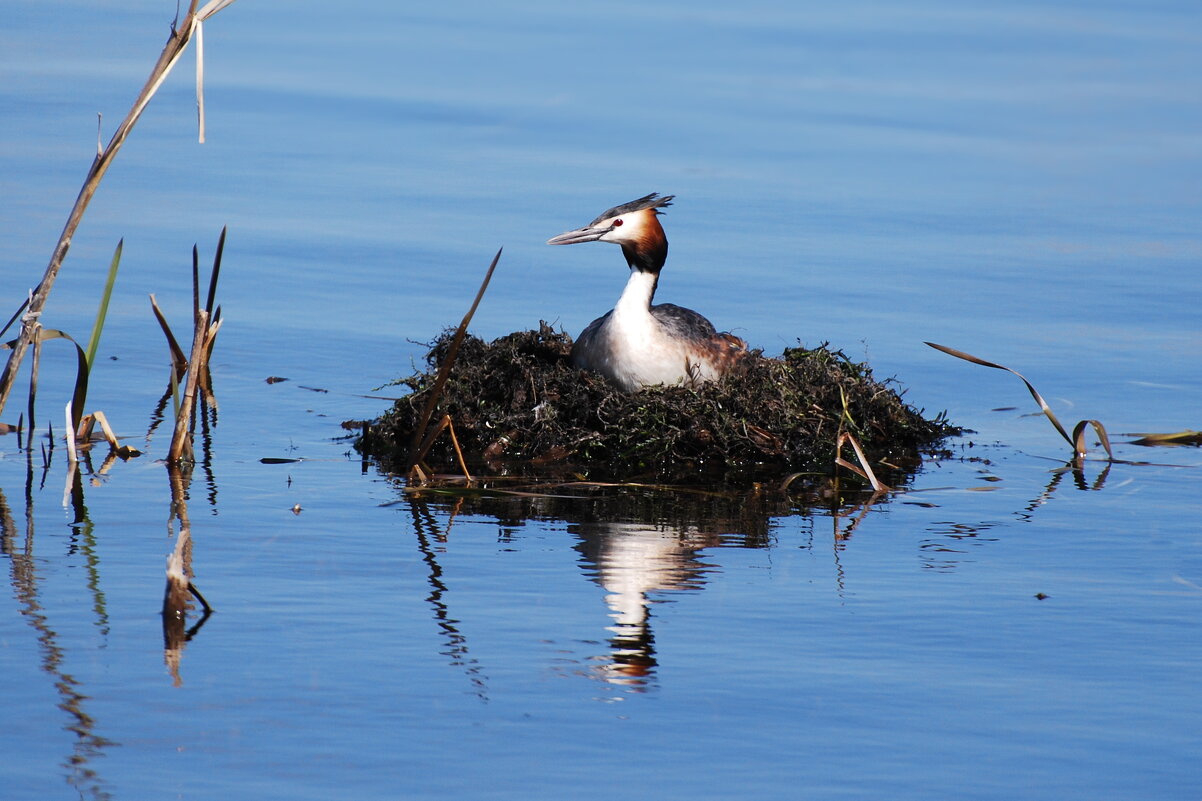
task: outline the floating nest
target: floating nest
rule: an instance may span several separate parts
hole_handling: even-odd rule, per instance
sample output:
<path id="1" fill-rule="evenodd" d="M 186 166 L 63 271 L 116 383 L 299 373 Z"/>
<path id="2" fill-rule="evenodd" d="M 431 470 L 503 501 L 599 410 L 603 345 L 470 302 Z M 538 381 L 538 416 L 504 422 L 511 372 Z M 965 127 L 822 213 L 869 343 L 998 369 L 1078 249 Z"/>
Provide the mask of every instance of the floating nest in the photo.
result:
<path id="1" fill-rule="evenodd" d="M 569 361 L 572 338 L 542 323 L 539 330 L 516 332 L 487 343 L 471 335 L 465 336 L 432 419 L 449 414 L 469 468 L 485 472 L 569 473 L 588 479 L 699 483 L 756 481 L 800 472 L 828 476 L 834 469 L 838 434 L 849 431 L 863 447 L 874 470 L 910 472 L 920 464 L 923 453 L 937 448 L 944 438 L 957 432 L 941 415 L 931 420 L 905 403 L 890 381 L 875 381 L 870 368 L 827 346 L 789 348 L 778 358 L 764 358 L 757 350 L 721 381 L 693 386 L 651 387 L 632 394 L 617 391 L 598 376 L 575 369 Z M 430 345 L 427 370 L 394 382 L 411 390 L 377 421 L 345 424 L 363 429 L 355 447 L 390 471 L 403 472 L 415 429 L 454 335 L 449 330 Z M 433 470 L 458 472 L 452 440 L 444 431 L 424 460 Z M 856 461 L 847 447 L 845 458 Z"/>

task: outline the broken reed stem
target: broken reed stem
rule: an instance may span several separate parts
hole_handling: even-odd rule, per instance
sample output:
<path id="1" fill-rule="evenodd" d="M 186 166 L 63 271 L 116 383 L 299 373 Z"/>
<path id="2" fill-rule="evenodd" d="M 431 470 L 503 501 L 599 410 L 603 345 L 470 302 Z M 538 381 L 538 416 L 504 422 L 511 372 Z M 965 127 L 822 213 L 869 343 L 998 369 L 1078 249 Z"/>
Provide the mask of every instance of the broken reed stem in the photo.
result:
<path id="1" fill-rule="evenodd" d="M 458 462 L 466 480 L 470 482 L 474 481 L 464 459 L 450 415 L 443 415 L 438 424 L 433 428 L 419 447 L 413 469 L 418 473 L 420 483 L 426 483 L 425 471 L 420 471 L 418 464 L 422 462 L 436 439 L 444 430 L 448 431 Z"/>
<path id="2" fill-rule="evenodd" d="M 77 463 L 78 459 L 78 455 L 74 432 L 72 427 L 73 413 L 73 404 L 70 400 L 65 406 L 66 424 L 66 432 L 67 430 L 66 442 L 69 464 L 73 465 Z"/>
<path id="3" fill-rule="evenodd" d="M 172 464 L 177 463 L 183 458 L 192 458 L 192 446 L 191 442 L 192 428 L 191 421 L 200 374 L 203 369 L 204 347 L 208 334 L 208 313 L 201 309 L 197 315 L 191 358 L 188 363 L 187 382 L 180 404 L 167 461 Z"/>
<path id="4" fill-rule="evenodd" d="M 455 431 L 453 423 L 449 415 L 445 417 L 454 449 L 459 463 L 465 478 L 469 483 L 473 481 L 473 478 L 469 471 L 463 456 Z"/>
<path id="5" fill-rule="evenodd" d="M 119 441 L 108 422 L 103 412 L 96 410 L 89 416 L 92 422 L 100 427 L 103 437 L 110 447 L 109 459 L 119 457 L 124 459 L 133 456 L 138 456 L 142 453 L 136 448 L 121 445 Z M 87 438 L 90 441 L 92 424 L 89 422 Z"/>
<path id="6" fill-rule="evenodd" d="M 406 473 L 411 472 L 423 454 L 421 449 L 422 435 L 427 429 L 465 335 L 468 326 L 488 286 L 503 249 L 499 249 L 493 259 L 471 306 L 456 331 L 419 419 L 419 423 L 415 428 L 406 462 Z"/>
<path id="7" fill-rule="evenodd" d="M 0 413 L 4 409 L 26 352 L 34 337 L 33 327 L 47 300 L 83 215 L 102 179 L 137 121 L 184 51 L 202 21 L 228 5 L 233 0 L 213 0 L 197 11 L 197 0 L 191 0 L 181 25 L 172 27 L 167 41 L 146 82 L 127 115 L 115 131 L 106 147 L 99 148 L 64 226 L 43 276 L 30 298 L 20 334 L 0 378 Z"/>
<path id="8" fill-rule="evenodd" d="M 839 435 L 836 446 L 836 456 L 835 461 L 836 465 L 845 467 L 868 481 L 875 493 L 880 493 L 890 491 L 890 487 L 879 480 L 876 476 L 857 439 L 851 433 L 844 431 Z M 845 442 L 850 443 L 860 464 L 858 467 L 842 457 L 842 447 Z"/>

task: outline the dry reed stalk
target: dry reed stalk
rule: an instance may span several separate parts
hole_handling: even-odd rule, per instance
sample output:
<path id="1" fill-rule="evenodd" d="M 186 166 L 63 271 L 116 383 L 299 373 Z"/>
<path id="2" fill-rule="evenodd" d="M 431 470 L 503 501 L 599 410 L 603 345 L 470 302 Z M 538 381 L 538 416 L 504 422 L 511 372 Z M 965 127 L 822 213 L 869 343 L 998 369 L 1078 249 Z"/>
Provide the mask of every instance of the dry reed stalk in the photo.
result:
<path id="1" fill-rule="evenodd" d="M 103 412 L 97 410 L 83 417 L 77 435 L 77 439 L 81 440 L 86 446 L 90 443 L 94 427 L 98 425 L 101 430 L 103 439 L 110 445 L 110 455 L 123 458 L 140 455 L 140 451 L 129 446 L 124 446 L 120 444 L 107 419 Z"/>
<path id="2" fill-rule="evenodd" d="M 78 457 L 77 448 L 72 426 L 73 412 L 73 402 L 67 402 L 65 409 L 65 417 L 67 436 L 65 437 L 68 456 L 69 464 L 74 465 L 78 462 Z"/>
<path id="3" fill-rule="evenodd" d="M 234 0 L 211 0 L 201 9 L 197 9 L 198 0 L 191 0 L 180 25 L 173 25 L 167 41 L 146 82 L 130 110 L 105 147 L 98 146 L 96 155 L 70 213 L 42 278 L 30 297 L 26 313 L 22 319 L 22 329 L 0 378 L 0 413 L 4 409 L 22 361 L 35 333 L 33 326 L 44 307 L 82 217 L 102 179 L 137 121 L 180 57 L 193 37 L 200 32 L 204 20 L 231 4 Z"/>
<path id="4" fill-rule="evenodd" d="M 27 407 L 30 431 L 30 447 L 32 447 L 33 433 L 36 429 L 35 402 L 38 383 L 41 351 L 43 341 L 40 335 L 42 328 L 40 323 L 34 322 L 30 329 L 31 340 L 33 344 L 33 355 L 31 361 L 31 366 Z"/>
<path id="5" fill-rule="evenodd" d="M 424 473 L 418 465 L 425 457 L 433 443 L 443 430 L 448 430 L 456 456 L 464 477 L 469 483 L 474 480 L 468 469 L 461 450 L 451 417 L 444 414 L 438 424 L 433 428 L 419 447 L 416 460 L 413 467 L 417 474 L 421 483 L 426 483 L 427 479 Z"/>
<path id="6" fill-rule="evenodd" d="M 73 402 L 69 401 L 65 408 L 66 434 L 65 438 L 68 455 L 68 467 L 62 502 L 62 506 L 65 510 L 71 501 L 78 485 L 79 473 L 79 463 L 77 449 L 72 427 L 73 413 Z M 51 433 L 51 442 L 54 437 Z"/>
<path id="7" fill-rule="evenodd" d="M 222 325 L 220 305 L 213 311 L 215 296 L 228 229 L 223 227 L 218 243 L 210 276 L 205 306 L 201 308 L 200 297 L 199 249 L 194 245 L 192 253 L 192 285 L 194 324 L 194 335 L 190 356 L 185 356 L 153 294 L 149 295 L 153 312 L 167 340 L 171 355 L 172 367 L 167 390 L 160 401 L 159 410 L 164 406 L 167 398 L 171 396 L 176 416 L 176 429 L 172 439 L 171 453 L 183 454 L 186 449 L 191 457 L 191 448 L 181 444 L 181 437 L 190 438 L 195 426 L 196 392 L 204 405 L 215 411 L 218 403 L 213 392 L 209 363 L 215 344 L 216 337 Z M 186 372 L 189 378 L 186 392 L 190 393 L 187 410 L 182 409 L 178 395 L 179 385 Z M 187 419 L 187 434 L 181 434 L 181 419 Z M 156 422 L 151 425 L 151 432 L 158 426 Z"/>
<path id="8" fill-rule="evenodd" d="M 837 439 L 835 464 L 848 469 L 870 482 L 874 493 L 880 493 L 890 491 L 890 487 L 879 480 L 876 476 L 859 443 L 855 437 L 848 432 L 842 432 Z M 860 468 L 842 457 L 842 447 L 845 442 L 850 443 L 860 463 Z"/>
<path id="9" fill-rule="evenodd" d="M 193 455 L 192 446 L 192 421 L 198 384 L 205 367 L 205 344 L 210 341 L 210 335 L 215 336 L 219 324 L 210 332 L 208 312 L 200 309 L 197 314 L 191 356 L 188 362 L 187 380 L 182 398 L 168 455 L 168 463 L 177 463 L 184 458 L 191 459 Z"/>
<path id="10" fill-rule="evenodd" d="M 412 472 L 428 450 L 433 441 L 431 436 L 423 449 L 422 433 L 428 429 L 436 405 L 446 383 L 469 324 L 488 286 L 503 249 L 499 249 L 493 259 L 471 306 L 456 331 L 422 412 L 419 424 L 415 429 L 407 459 L 406 473 Z M 459 445 L 455 442 L 457 451 Z"/>

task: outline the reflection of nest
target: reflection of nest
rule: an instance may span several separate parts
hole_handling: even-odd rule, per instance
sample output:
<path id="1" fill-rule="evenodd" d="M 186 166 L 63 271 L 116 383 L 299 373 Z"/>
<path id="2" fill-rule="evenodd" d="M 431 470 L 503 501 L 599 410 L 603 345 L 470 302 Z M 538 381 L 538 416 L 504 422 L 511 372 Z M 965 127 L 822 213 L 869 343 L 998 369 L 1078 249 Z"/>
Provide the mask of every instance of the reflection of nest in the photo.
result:
<path id="1" fill-rule="evenodd" d="M 563 463 L 596 479 L 646 477 L 667 480 L 751 478 L 817 469 L 828 473 L 833 463 L 839 431 L 851 430 L 874 459 L 907 466 L 918 463 L 920 452 L 954 431 L 943 419 L 929 420 L 903 402 L 894 388 L 873 379 L 870 368 L 826 347 L 788 349 L 779 359 L 752 356 L 727 379 L 694 387 L 656 387 L 629 394 L 615 390 L 598 377 L 572 368 L 568 360 L 571 338 L 544 325 L 537 331 L 516 332 L 487 344 L 469 335 L 463 342 L 435 415 L 449 414 L 469 462 L 510 470 Z M 367 428 L 357 447 L 400 471 L 417 422 L 451 338 L 449 331 L 432 344 L 428 370 L 397 382 L 413 391 Z M 437 440 L 427 460 L 432 465 L 453 465 L 454 457 L 449 436 Z"/>

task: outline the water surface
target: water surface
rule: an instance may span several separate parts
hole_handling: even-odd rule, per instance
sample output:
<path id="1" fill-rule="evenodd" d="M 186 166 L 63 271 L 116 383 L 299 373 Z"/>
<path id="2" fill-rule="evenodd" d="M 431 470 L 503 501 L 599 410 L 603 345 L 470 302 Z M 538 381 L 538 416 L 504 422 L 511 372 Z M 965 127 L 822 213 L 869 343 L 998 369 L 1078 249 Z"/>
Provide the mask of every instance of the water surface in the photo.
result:
<path id="1" fill-rule="evenodd" d="M 607 798 L 619 793 L 659 798 L 1198 798 L 1202 589 L 1197 448 L 1139 449 L 1121 432 L 1197 429 L 1202 402 L 1199 207 L 1202 16 L 1194 4 L 792 4 L 443 5 L 255 3 L 242 0 L 206 25 L 208 144 L 196 145 L 191 59 L 183 60 L 122 151 L 81 226 L 43 321 L 85 340 L 110 254 L 122 236 L 126 250 L 89 400 L 147 455 L 101 472 L 100 455 L 64 505 L 65 460 L 0 438 L 0 522 L 9 589 L 0 599 L 1 774 L 8 798 Z M 506 252 L 472 330 L 487 338 L 548 320 L 574 333 L 610 306 L 626 274 L 616 248 L 545 248 L 545 239 L 650 190 L 679 196 L 664 220 L 673 247 L 659 297 L 696 309 L 765 350 L 828 340 L 905 384 L 910 401 L 973 429 L 900 494 L 857 507 L 743 496 L 709 503 L 650 491 L 556 491 L 584 498 L 470 501 L 411 493 L 350 453 L 338 424 L 382 412 L 387 383 L 423 357 L 423 343 L 460 318 L 497 246 Z M 9 3 L 0 14 L 0 231 L 9 309 L 38 280 L 95 148 L 97 111 L 107 140 L 162 47 L 173 6 Z M 170 364 L 145 296 L 153 292 L 178 329 L 188 327 L 191 244 L 208 260 L 222 225 L 231 228 L 219 296 L 226 321 L 212 366 L 220 410 L 188 492 L 197 585 L 217 611 L 183 648 L 165 654 L 160 615 L 165 559 L 175 541 L 163 433 L 144 439 Z M 1067 449 L 1013 376 L 957 361 L 921 345 L 939 341 L 1022 370 L 1066 421 L 1103 419 L 1125 463 L 1064 470 Z M 73 360 L 59 342 L 43 353 L 39 420 L 59 422 Z M 1 419 L 16 422 L 20 388 Z"/>

